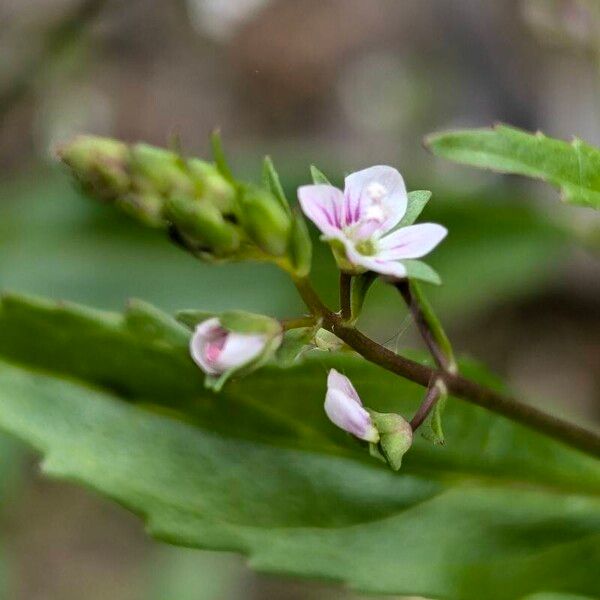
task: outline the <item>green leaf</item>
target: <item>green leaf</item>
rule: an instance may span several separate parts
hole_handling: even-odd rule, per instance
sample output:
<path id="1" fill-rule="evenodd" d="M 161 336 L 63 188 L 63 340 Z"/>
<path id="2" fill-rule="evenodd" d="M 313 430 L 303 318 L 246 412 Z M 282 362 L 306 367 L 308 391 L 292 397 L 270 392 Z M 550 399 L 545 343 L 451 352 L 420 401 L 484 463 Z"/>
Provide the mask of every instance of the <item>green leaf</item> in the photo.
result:
<path id="1" fill-rule="evenodd" d="M 416 190 L 408 193 L 408 199 L 407 210 L 397 227 L 402 227 L 412 225 L 418 218 L 432 196 L 432 192 L 425 190 Z"/>
<path id="2" fill-rule="evenodd" d="M 321 184 L 332 185 L 327 177 L 315 166 L 311 164 L 310 168 L 311 176 L 314 184 Z"/>
<path id="3" fill-rule="evenodd" d="M 447 446 L 441 449 L 417 438 L 398 475 L 368 455 L 368 450 L 329 423 L 323 412 L 326 372 L 332 366 L 350 376 L 366 404 L 375 410 L 410 415 L 422 398 L 422 388 L 353 357 L 321 353 L 289 369 L 269 366 L 243 380 L 230 382 L 218 397 L 203 387 L 201 374 L 189 358 L 180 323 L 155 313 L 156 327 L 151 327 L 152 311 L 142 308 L 144 327 L 140 327 L 139 306 L 133 317 L 11 296 L 0 305 L 0 383 L 0 427 L 28 442 L 44 456 L 42 468 L 46 474 L 86 485 L 143 516 L 150 534 L 173 544 L 242 552 L 256 570 L 338 581 L 372 593 L 411 594 L 459 600 L 490 600 L 510 600 L 542 591 L 595 596 L 600 555 L 600 463 L 547 437 L 456 399 L 450 399 L 445 415 Z M 462 363 L 462 372 L 491 386 L 497 382 L 474 364 Z"/>
<path id="4" fill-rule="evenodd" d="M 270 156 L 265 156 L 263 163 L 263 172 L 262 170 L 263 184 L 266 189 L 270 191 L 277 199 L 284 210 L 289 214 L 291 214 L 291 210 L 277 172 Z"/>
<path id="5" fill-rule="evenodd" d="M 215 129 L 211 135 L 211 144 L 213 155 L 217 168 L 222 176 L 229 181 L 233 183 L 235 180 L 227 161 L 223 147 L 221 133 L 219 129 Z"/>
<path id="6" fill-rule="evenodd" d="M 223 326 L 228 330 L 246 334 L 251 334 L 258 333 L 275 335 L 281 331 L 281 326 L 277 321 L 267 316 L 239 310 L 224 311 L 220 316 L 220 320 Z"/>
<path id="7" fill-rule="evenodd" d="M 498 125 L 494 128 L 472 129 L 431 135 L 426 140 L 426 145 L 435 154 L 457 162 L 501 172 L 519 174 L 543 180 L 559 188 L 565 201 L 569 203 L 600 209 L 600 150 L 578 139 L 570 143 L 547 137 L 541 133 L 531 134 L 512 127 Z"/>
<path id="8" fill-rule="evenodd" d="M 424 262 L 417 260 L 411 259 L 401 261 L 406 268 L 408 278 L 418 280 L 437 285 L 441 285 L 441 279 L 438 273 L 434 269 Z"/>

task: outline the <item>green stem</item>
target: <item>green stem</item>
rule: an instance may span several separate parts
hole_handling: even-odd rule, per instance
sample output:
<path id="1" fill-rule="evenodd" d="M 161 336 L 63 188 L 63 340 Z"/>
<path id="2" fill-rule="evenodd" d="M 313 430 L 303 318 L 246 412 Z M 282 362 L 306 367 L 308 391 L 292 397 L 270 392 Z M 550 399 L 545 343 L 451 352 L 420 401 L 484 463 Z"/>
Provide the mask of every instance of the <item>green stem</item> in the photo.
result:
<path id="1" fill-rule="evenodd" d="M 318 319 L 313 316 L 308 316 L 304 317 L 300 317 L 296 318 L 284 319 L 280 322 L 284 331 L 306 327 L 312 327 L 316 324 Z"/>
<path id="2" fill-rule="evenodd" d="M 445 383 L 449 393 L 541 432 L 579 450 L 600 458 L 600 435 L 550 415 L 517 399 L 500 393 L 470 380 L 460 375 L 440 371 L 396 354 L 367 337 L 354 327 L 343 322 L 339 315 L 332 312 L 323 304 L 307 278 L 295 278 L 294 282 L 301 296 L 312 313 L 323 319 L 323 327 L 336 335 L 367 360 L 387 370 L 421 385 L 427 387 L 432 380 L 439 378 Z"/>

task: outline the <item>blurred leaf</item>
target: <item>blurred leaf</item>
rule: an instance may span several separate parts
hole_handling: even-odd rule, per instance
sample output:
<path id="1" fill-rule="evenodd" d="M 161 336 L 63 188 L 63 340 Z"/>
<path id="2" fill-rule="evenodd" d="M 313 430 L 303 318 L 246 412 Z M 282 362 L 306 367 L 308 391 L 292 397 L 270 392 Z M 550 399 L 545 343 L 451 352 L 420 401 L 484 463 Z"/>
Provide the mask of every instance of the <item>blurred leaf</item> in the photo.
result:
<path id="1" fill-rule="evenodd" d="M 506 173 L 513 173 L 541 179 L 561 189 L 564 200 L 569 203 L 600 209 L 600 150 L 576 138 L 571 144 L 547 137 L 541 133 L 531 134 L 508 126 L 498 125 L 493 128 L 462 130 L 446 133 L 434 134 L 426 138 L 426 145 L 437 155 L 461 163 Z"/>
<path id="2" fill-rule="evenodd" d="M 290 369 L 266 368 L 244 380 L 229 384 L 218 397 L 203 388 L 201 375 L 189 358 L 179 323 L 136 304 L 135 323 L 146 322 L 146 327 L 131 327 L 131 317 L 10 296 L 0 307 L 0 356 L 10 361 L 0 366 L 0 424 L 44 453 L 44 472 L 89 486 L 144 516 L 149 532 L 161 539 L 186 546 L 235 550 L 249 555 L 250 565 L 258 570 L 343 581 L 355 588 L 378 593 L 407 593 L 464 600 L 480 600 L 483 589 L 487 600 L 511 600 L 539 590 L 594 594 L 600 562 L 600 462 L 505 419 L 452 398 L 444 415 L 448 446 L 443 449 L 417 439 L 399 475 L 388 470 L 323 416 L 326 370 L 333 366 L 350 375 L 364 401 L 377 410 L 410 413 L 421 399 L 421 388 L 356 358 L 322 354 Z M 464 374 L 494 385 L 494 380 L 479 368 L 465 363 Z"/>
<path id="3" fill-rule="evenodd" d="M 184 306 L 200 306 L 209 311 L 216 312 L 236 308 L 287 316 L 302 304 L 287 276 L 272 265 L 247 263 L 242 264 L 210 265 L 201 262 L 173 245 L 159 233 L 150 231 L 108 206 L 96 205 L 76 191 L 67 176 L 53 172 L 33 172 L 26 183 L 0 186 L 0 283 L 2 287 L 77 301 L 117 309 L 130 297 L 141 297 L 166 309 L 174 310 Z"/>

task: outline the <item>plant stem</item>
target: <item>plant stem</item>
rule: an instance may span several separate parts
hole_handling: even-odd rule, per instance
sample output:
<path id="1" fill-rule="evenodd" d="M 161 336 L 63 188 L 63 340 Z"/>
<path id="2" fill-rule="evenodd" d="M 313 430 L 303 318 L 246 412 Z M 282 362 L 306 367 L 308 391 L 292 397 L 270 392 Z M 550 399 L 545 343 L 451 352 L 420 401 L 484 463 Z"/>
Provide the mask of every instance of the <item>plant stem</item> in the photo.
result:
<path id="1" fill-rule="evenodd" d="M 341 319 L 346 322 L 351 321 L 352 317 L 351 295 L 352 281 L 352 275 L 351 275 L 340 270 L 339 286 L 340 308 Z"/>
<path id="2" fill-rule="evenodd" d="M 286 319 L 282 319 L 281 323 L 283 330 L 287 331 L 293 329 L 305 327 L 312 327 L 316 325 L 317 319 L 313 316 L 304 316 L 306 317 L 301 317 Z"/>
<path id="3" fill-rule="evenodd" d="M 442 388 L 436 379 L 428 388 L 425 397 L 423 401 L 410 422 L 411 427 L 414 432 L 424 423 L 428 416 L 435 406 L 440 397 L 443 387 Z"/>
<path id="4" fill-rule="evenodd" d="M 394 283 L 394 287 L 399 291 L 412 314 L 415 322 L 423 339 L 439 368 L 449 373 L 456 373 L 457 369 L 450 343 L 439 321 L 417 286 L 413 288 L 407 279 Z"/>
<path id="5" fill-rule="evenodd" d="M 294 282 L 303 300 L 314 315 L 322 318 L 324 328 L 330 331 L 345 342 L 359 354 L 369 361 L 423 386 L 428 386 L 430 381 L 440 377 L 450 393 L 465 400 L 511 419 L 556 439 L 570 446 L 600 458 L 600 435 L 550 415 L 515 398 L 503 394 L 472 381 L 458 374 L 453 374 L 434 369 L 396 354 L 367 337 L 355 328 L 343 322 L 339 315 L 332 312 L 323 304 L 307 278 L 295 278 Z"/>

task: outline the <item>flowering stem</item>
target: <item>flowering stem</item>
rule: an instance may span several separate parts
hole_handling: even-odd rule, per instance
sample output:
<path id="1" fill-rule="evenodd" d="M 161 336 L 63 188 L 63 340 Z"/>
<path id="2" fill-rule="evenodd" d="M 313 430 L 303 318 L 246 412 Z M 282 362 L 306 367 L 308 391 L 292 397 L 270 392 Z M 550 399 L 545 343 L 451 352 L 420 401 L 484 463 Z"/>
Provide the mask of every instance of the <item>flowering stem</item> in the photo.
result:
<path id="1" fill-rule="evenodd" d="M 367 337 L 354 327 L 343 322 L 340 316 L 330 311 L 321 301 L 307 278 L 294 278 L 294 282 L 303 300 L 314 315 L 322 318 L 324 328 L 330 331 L 345 342 L 359 354 L 369 361 L 425 387 L 436 378 L 441 378 L 450 393 L 465 400 L 511 419 L 556 439 L 570 446 L 600 458 L 600 435 L 555 417 L 512 397 L 503 394 L 472 381 L 460 375 L 440 371 L 396 354 Z"/>
<path id="2" fill-rule="evenodd" d="M 347 322 L 352 320 L 351 290 L 352 288 L 352 275 L 351 275 L 340 270 L 339 286 L 340 310 L 341 317 L 343 321 Z"/>

